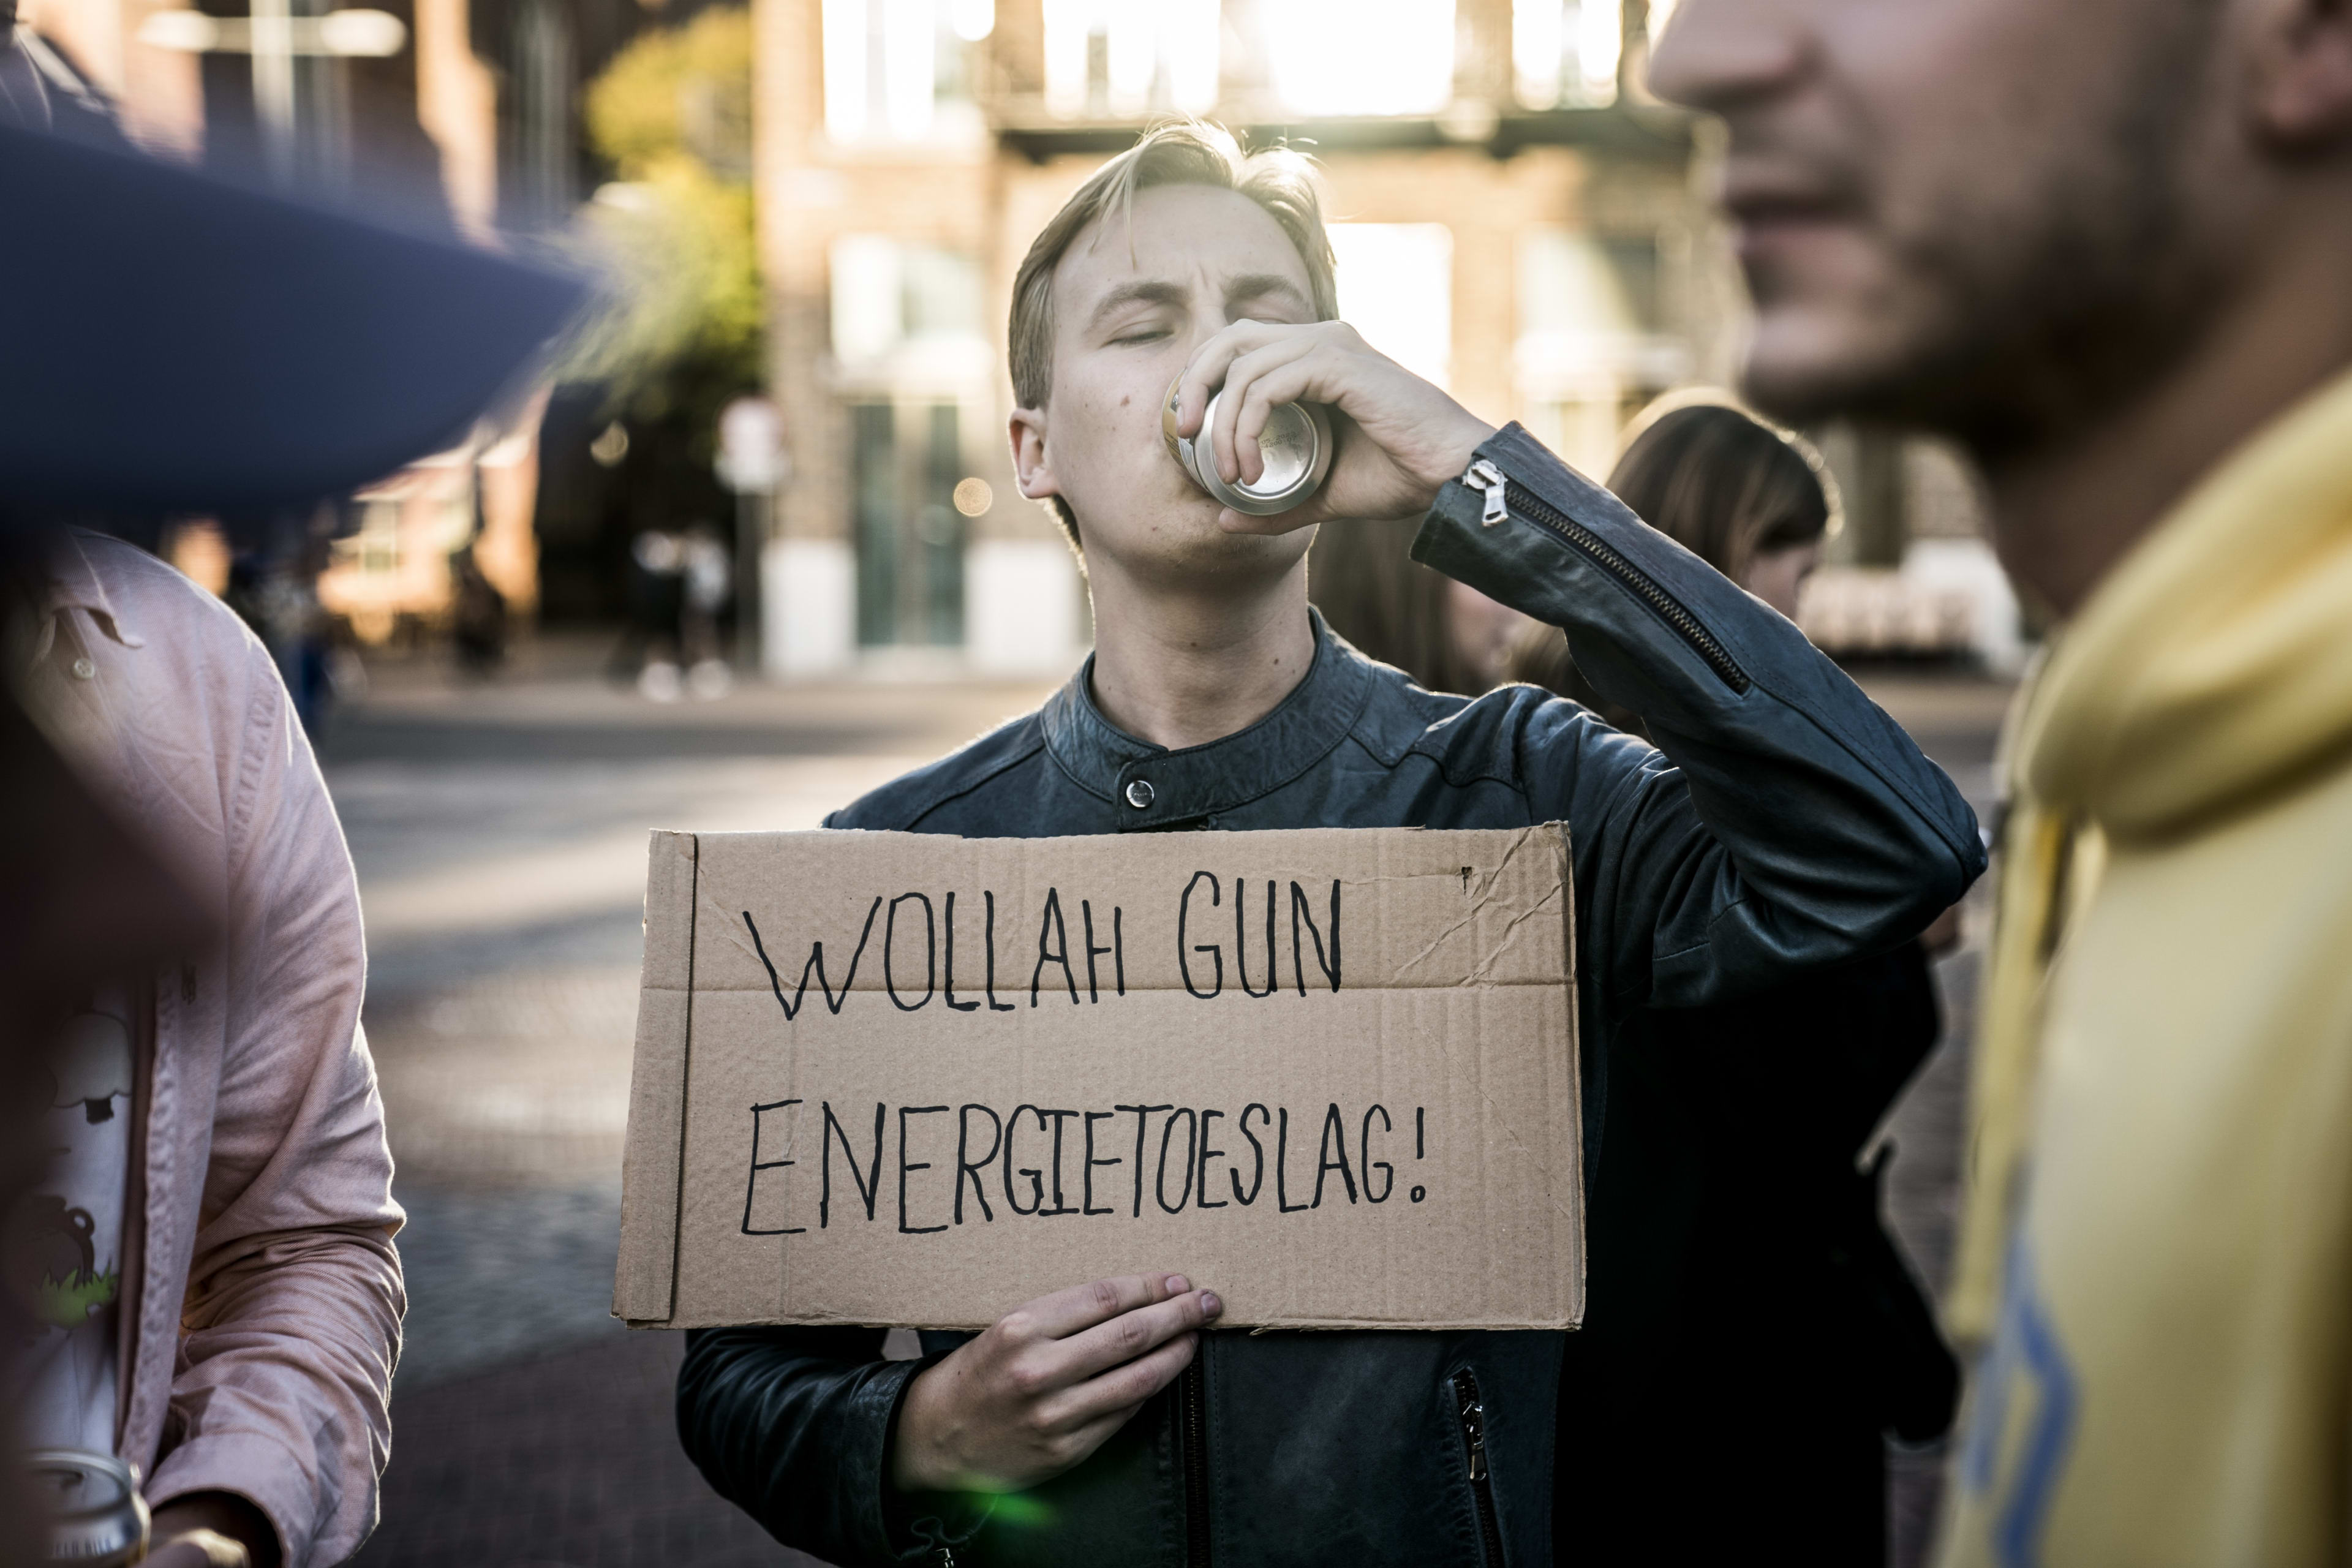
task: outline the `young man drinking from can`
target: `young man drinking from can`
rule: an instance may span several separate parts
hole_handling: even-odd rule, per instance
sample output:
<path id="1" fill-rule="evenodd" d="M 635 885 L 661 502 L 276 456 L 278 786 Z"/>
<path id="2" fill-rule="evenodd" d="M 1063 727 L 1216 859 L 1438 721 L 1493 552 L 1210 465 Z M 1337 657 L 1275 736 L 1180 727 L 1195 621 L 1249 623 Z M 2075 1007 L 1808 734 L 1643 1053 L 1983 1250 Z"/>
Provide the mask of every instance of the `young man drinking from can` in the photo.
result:
<path id="1" fill-rule="evenodd" d="M 1652 530 L 1514 426 L 1497 432 L 1338 322 L 1331 253 L 1308 166 L 1286 152 L 1243 156 L 1221 132 L 1160 128 L 1091 178 L 1038 237 L 1016 279 L 1011 326 L 1013 456 L 1024 495 L 1050 503 L 1085 560 L 1097 628 L 1094 657 L 1044 708 L 837 812 L 831 826 L 1002 837 L 1323 826 L 1507 827 L 1565 820 L 1572 837 L 1591 1246 L 1586 1331 L 1213 1335 L 1217 1281 L 1157 1274 L 1084 1283 L 1019 1307 L 979 1336 L 926 1334 L 921 1361 L 885 1361 L 879 1330 L 748 1329 L 695 1333 L 678 1386 L 681 1436 L 708 1478 L 783 1541 L 840 1563 L 1540 1563 L 1571 1541 L 1583 1562 L 1627 1560 L 1659 1522 L 1620 1478 L 1692 1470 L 1690 1451 L 1559 1442 L 1563 1432 L 1606 1432 L 1640 1402 L 1643 1302 L 1612 1283 L 1642 1273 L 1658 1168 L 1675 1158 L 1643 1061 L 1648 1010 L 1720 1001 L 1909 939 L 1958 897 L 1984 865 L 1976 822 L 1949 781 L 1790 624 Z M 1418 558 L 1569 633 L 1595 687 L 1643 716 L 1656 749 L 1527 687 L 1470 700 L 1425 692 L 1328 635 L 1308 608 L 1304 558 L 1316 524 L 1426 512 Z M 1160 425 L 1173 382 L 1174 430 L 1229 488 L 1265 479 L 1255 438 L 1282 404 L 1327 409 L 1335 448 L 1321 488 L 1286 513 L 1254 518 L 1221 504 L 1171 457 Z"/>

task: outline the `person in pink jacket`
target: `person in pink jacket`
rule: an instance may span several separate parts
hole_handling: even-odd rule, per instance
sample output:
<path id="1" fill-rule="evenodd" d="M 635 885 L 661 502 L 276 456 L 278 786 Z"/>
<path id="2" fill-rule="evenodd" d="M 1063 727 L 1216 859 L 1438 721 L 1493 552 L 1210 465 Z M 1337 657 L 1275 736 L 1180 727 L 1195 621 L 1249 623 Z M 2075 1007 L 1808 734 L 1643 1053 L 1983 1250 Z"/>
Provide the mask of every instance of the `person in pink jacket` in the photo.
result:
<path id="1" fill-rule="evenodd" d="M 27 708 L 122 821 L 142 830 L 217 924 L 221 939 L 152 973 L 123 975 L 91 997 L 50 1059 L 57 1091 L 43 1124 L 55 1162 L 34 1215 L 10 1226 L 12 1265 L 75 1248 L 12 1369 L 21 1439 L 117 1454 L 142 1474 L 159 1548 L 200 1528 L 244 1546 L 252 1563 L 335 1563 L 370 1531 L 389 1440 L 387 1401 L 404 1308 L 383 1111 L 360 1020 L 365 963 L 355 877 L 331 801 L 271 658 L 230 610 L 171 568 L 123 542 L 77 531 L 55 542 L 18 637 L 30 644 L 13 675 Z"/>

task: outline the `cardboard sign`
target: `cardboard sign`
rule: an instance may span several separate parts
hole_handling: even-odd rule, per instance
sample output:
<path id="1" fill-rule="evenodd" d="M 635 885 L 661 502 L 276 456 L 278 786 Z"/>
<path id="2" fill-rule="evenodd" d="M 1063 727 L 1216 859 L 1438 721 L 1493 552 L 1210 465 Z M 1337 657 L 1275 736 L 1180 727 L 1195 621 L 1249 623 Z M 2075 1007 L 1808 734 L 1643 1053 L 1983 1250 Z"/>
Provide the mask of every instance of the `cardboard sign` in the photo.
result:
<path id="1" fill-rule="evenodd" d="M 1512 831 L 1334 830 L 990 840 L 866 832 L 654 836 L 614 1312 L 641 1327 L 783 1323 L 980 1328 L 1038 1294 L 1120 1273 L 1174 1270 L 1222 1294 L 1227 1327 L 1565 1329 L 1581 1319 L 1582 1237 L 1570 854 L 1564 828 Z"/>

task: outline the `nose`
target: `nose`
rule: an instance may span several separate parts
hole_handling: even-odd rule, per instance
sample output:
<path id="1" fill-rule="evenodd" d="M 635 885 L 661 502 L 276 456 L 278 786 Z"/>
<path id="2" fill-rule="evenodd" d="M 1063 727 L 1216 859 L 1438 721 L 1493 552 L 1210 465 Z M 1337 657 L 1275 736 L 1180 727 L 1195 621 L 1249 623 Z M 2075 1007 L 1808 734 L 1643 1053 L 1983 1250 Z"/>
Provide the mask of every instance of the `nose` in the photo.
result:
<path id="1" fill-rule="evenodd" d="M 1801 72 L 1810 53 L 1806 17 L 1808 0 L 1681 0 L 1654 47 L 1650 66 L 1650 88 L 1658 97 L 1695 109 L 1721 113 L 1785 88 Z"/>

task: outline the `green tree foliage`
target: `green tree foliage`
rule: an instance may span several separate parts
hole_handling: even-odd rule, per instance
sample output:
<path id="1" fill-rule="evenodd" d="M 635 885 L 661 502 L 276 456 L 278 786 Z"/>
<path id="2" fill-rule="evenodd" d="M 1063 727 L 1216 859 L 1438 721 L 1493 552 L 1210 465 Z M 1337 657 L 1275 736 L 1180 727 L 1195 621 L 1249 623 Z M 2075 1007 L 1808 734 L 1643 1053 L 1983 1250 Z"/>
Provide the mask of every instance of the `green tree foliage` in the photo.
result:
<path id="1" fill-rule="evenodd" d="M 607 306 L 575 340 L 559 370 L 563 379 L 603 384 L 614 414 L 678 429 L 706 458 L 719 409 L 761 381 L 762 308 L 749 182 L 752 43 L 748 13 L 718 8 L 680 27 L 646 34 L 618 55 L 589 88 L 584 112 L 589 142 L 619 175 L 583 210 L 571 242 L 608 281 Z"/>

